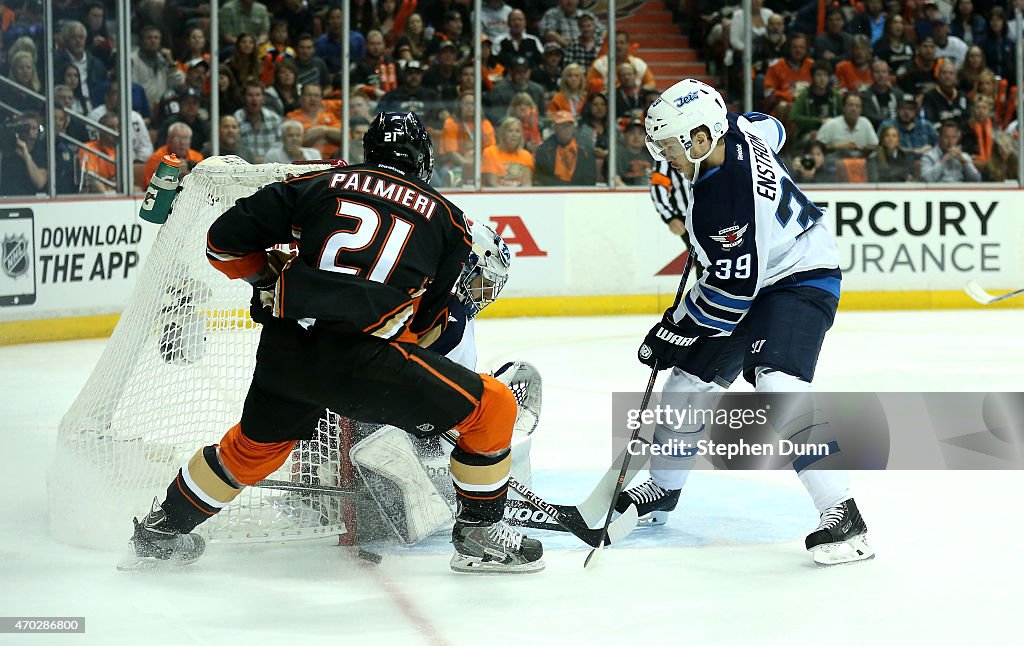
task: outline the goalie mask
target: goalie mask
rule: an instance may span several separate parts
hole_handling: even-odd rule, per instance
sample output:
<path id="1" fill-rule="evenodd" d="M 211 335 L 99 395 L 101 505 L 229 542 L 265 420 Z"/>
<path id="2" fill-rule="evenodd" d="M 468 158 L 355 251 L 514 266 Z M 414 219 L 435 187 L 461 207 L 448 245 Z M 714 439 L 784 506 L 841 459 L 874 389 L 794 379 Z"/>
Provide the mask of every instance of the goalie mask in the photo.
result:
<path id="1" fill-rule="evenodd" d="M 685 79 L 668 88 L 650 107 L 645 121 L 647 149 L 655 159 L 666 159 L 666 151 L 673 157 L 682 152 L 691 163 L 698 164 L 709 156 L 728 129 L 727 108 L 721 95 L 711 86 L 693 79 Z M 691 157 L 692 133 L 702 127 L 706 127 L 710 133 L 711 145 L 708 152 L 698 158 Z"/>
<path id="2" fill-rule="evenodd" d="M 507 246 L 492 228 L 481 222 L 472 222 L 470 228 L 472 239 L 472 249 L 459 280 L 458 295 L 461 302 L 466 306 L 468 318 L 472 319 L 481 311 L 496 300 L 508 277 L 511 255 Z"/>

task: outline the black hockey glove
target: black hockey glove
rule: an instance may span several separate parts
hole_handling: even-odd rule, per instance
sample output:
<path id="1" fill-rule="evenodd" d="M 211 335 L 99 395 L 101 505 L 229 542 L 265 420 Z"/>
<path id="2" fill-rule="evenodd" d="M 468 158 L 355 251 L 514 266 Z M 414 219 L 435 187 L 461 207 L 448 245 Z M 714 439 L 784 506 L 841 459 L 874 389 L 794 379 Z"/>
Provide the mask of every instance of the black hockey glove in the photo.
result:
<path id="1" fill-rule="evenodd" d="M 282 270 L 293 259 L 292 255 L 275 249 L 267 252 L 267 264 L 263 271 L 249 282 L 253 285 L 253 295 L 251 300 L 250 315 L 253 321 L 264 325 L 273 318 L 273 312 L 276 282 Z"/>
<path id="2" fill-rule="evenodd" d="M 702 337 L 687 334 L 671 320 L 667 312 L 660 322 L 650 330 L 638 351 L 639 361 L 645 365 L 654 368 L 656 363 L 659 369 L 666 369 L 677 366 L 699 341 Z"/>

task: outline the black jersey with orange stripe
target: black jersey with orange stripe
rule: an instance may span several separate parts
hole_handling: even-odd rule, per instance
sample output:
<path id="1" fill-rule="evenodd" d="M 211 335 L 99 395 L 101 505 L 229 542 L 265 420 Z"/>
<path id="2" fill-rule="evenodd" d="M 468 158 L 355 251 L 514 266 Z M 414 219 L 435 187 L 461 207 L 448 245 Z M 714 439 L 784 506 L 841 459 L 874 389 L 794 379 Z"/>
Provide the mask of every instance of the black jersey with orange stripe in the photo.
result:
<path id="1" fill-rule="evenodd" d="M 313 171 L 265 186 L 251 196 L 240 200 L 214 222 L 209 231 L 207 253 L 212 264 L 231 278 L 246 277 L 262 270 L 266 249 L 277 244 L 297 243 L 298 257 L 285 268 L 278 283 L 275 315 L 298 320 L 308 318 L 356 329 L 387 339 L 414 341 L 430 328 L 447 321 L 446 307 L 472 244 L 463 211 L 431 187 L 400 168 L 380 164 L 364 164 L 323 171 Z"/>

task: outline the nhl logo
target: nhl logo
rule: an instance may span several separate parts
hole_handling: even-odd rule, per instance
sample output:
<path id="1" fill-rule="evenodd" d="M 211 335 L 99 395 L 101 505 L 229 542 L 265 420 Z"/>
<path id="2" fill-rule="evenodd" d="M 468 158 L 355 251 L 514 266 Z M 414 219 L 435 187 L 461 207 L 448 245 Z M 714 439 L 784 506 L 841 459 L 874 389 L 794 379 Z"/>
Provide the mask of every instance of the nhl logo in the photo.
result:
<path id="1" fill-rule="evenodd" d="M 652 355 L 652 351 L 650 347 L 646 344 L 642 344 L 639 350 L 639 357 L 644 360 L 649 359 Z"/>
<path id="2" fill-rule="evenodd" d="M 29 266 L 28 240 L 24 234 L 19 236 L 11 235 L 5 235 L 2 247 L 2 267 L 4 274 L 12 278 L 17 278 L 27 273 Z"/>

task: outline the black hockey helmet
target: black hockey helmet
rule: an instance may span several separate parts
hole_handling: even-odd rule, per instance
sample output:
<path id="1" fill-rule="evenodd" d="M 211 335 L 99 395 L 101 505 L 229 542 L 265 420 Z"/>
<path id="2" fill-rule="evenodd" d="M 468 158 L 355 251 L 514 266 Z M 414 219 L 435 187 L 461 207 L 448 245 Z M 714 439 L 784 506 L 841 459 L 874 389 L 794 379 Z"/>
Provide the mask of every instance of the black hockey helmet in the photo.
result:
<path id="1" fill-rule="evenodd" d="M 430 137 L 423 124 L 415 113 L 381 112 L 373 121 L 363 138 L 364 155 L 367 162 L 399 164 L 409 167 L 422 181 L 429 182 L 433 169 L 433 150 Z"/>

